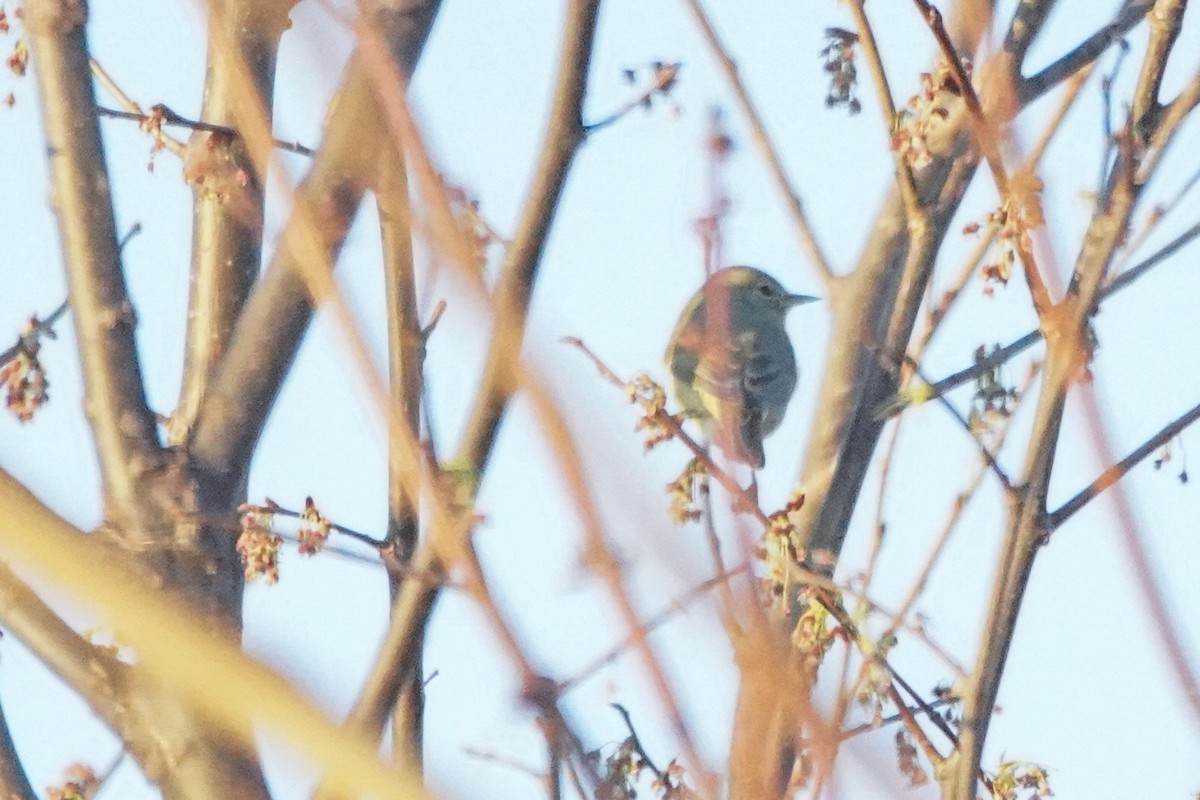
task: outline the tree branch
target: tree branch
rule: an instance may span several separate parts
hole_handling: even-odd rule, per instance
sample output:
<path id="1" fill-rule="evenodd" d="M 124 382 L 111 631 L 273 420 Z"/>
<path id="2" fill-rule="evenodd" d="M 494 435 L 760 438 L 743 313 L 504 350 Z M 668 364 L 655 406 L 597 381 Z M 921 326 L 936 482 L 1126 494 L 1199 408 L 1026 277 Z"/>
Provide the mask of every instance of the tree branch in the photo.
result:
<path id="1" fill-rule="evenodd" d="M 119 528 L 136 531 L 145 525 L 142 479 L 163 464 L 155 418 L 147 405 L 134 335 L 135 313 L 125 287 L 107 172 L 97 119 L 85 35 L 86 5 L 65 0 L 33 0 L 25 5 L 25 19 L 43 101 L 41 105 L 57 217 L 83 371 L 87 412 L 97 449 L 104 486 L 106 517 Z"/>
<path id="2" fill-rule="evenodd" d="M 584 138 L 582 110 L 600 0 L 570 0 L 556 87 L 538 166 L 515 234 L 507 249 L 495 293 L 496 315 L 481 386 L 453 465 L 471 471 L 477 478 L 483 474 L 510 398 L 516 387 L 516 366 L 533 289 L 545 244 L 575 155 Z"/>
<path id="3" fill-rule="evenodd" d="M 379 211 L 384 264 L 389 382 L 388 426 L 389 430 L 388 558 L 401 568 L 388 570 L 390 595 L 393 603 L 397 600 L 417 545 L 419 526 L 418 508 L 406 488 L 420 486 L 420 472 L 404 458 L 399 427 L 406 427 L 405 438 L 419 442 L 426 338 L 417 313 L 416 279 L 413 260 L 412 223 L 409 189 L 403 158 L 397 147 L 388 147 L 381 153 L 380 176 L 376 197 Z M 403 671 L 406 678 L 395 701 L 392 728 L 392 748 L 394 759 L 419 770 L 422 762 L 423 676 L 421 653 L 423 637 L 406 637 L 414 652 L 412 664 Z M 422 611 L 427 615 L 433 603 Z"/>
<path id="4" fill-rule="evenodd" d="M 265 274 L 249 298 L 202 401 L 192 435 L 190 451 L 198 468 L 232 486 L 239 483 L 282 383 L 299 348 L 315 306 L 306 278 L 309 265 L 316 274 L 326 274 L 337 256 L 378 161 L 378 149 L 387 141 L 377 98 L 359 53 L 351 58 L 342 86 L 331 106 L 325 136 L 309 174 L 297 192 L 295 208 L 281 236 L 281 244 Z M 403 73 L 412 74 L 440 5 L 440 0 L 393 0 L 382 5 L 376 18 Z"/>
<path id="5" fill-rule="evenodd" d="M 194 204 L 191 273 L 183 375 L 179 404 L 172 420 L 172 433 L 178 444 L 185 441 L 217 362 L 225 350 L 245 302 L 258 277 L 261 256 L 267 152 L 252 152 L 255 142 L 243 136 L 195 130 L 188 143 L 184 163 L 194 165 L 189 170 Z M 260 125 L 270 127 L 276 59 L 281 36 L 289 24 L 288 14 L 296 0 L 215 0 L 209 2 L 208 51 L 201 117 L 207 124 L 237 130 L 251 117 Z M 227 176 L 237 174 L 245 178 L 231 182 Z"/>
<path id="6" fill-rule="evenodd" d="M 38 800 L 38 795 L 33 789 L 19 757 L 6 719 L 0 707 L 0 793 L 8 800 Z"/>
<path id="7" fill-rule="evenodd" d="M 1140 187 L 1133 182 L 1136 143 L 1127 136 L 1121 140 L 1116 167 L 1104 196 L 1108 199 L 1098 205 L 1083 241 L 1068 294 L 1042 321 L 1047 335 L 1046 369 L 1032 429 L 1020 495 L 1010 505 L 1009 518 L 983 630 L 985 634 L 964 697 L 959 746 L 954 770 L 947 773 L 944 791 L 950 800 L 973 800 L 983 748 L 1016 625 L 1040 542 L 1046 533 L 1046 501 L 1068 390 L 1091 358 L 1086 327 L 1098 304 L 1101 287 L 1140 196 Z"/>
<path id="8" fill-rule="evenodd" d="M 110 551 L 50 511 L 4 473 L 0 471 L 0 549 L 4 558 L 52 579 L 64 596 L 91 609 L 124 637 L 127 644 L 137 652 L 139 672 L 217 731 L 229 736 L 228 747 L 254 748 L 251 718 L 320 768 L 328 771 L 340 795 L 398 799 L 427 797 L 415 775 L 381 763 L 372 744 L 344 734 L 278 675 L 243 654 L 230 638 L 197 621 L 188 606 L 170 593 L 159 591 L 139 572 L 129 568 Z M 222 787 L 180 785 L 179 797 L 248 797 L 234 779 L 220 794 L 204 794 Z M 191 752 L 188 757 L 160 764 L 178 773 L 174 783 L 182 784 L 191 768 Z"/>
<path id="9" fill-rule="evenodd" d="M 1007 345 L 991 352 L 984 358 L 963 369 L 928 385 L 920 394 L 926 400 L 942 396 L 955 389 L 1006 363 L 1043 339 L 1043 331 L 1033 330 Z M 1151 269 L 1161 264 L 1188 244 L 1200 237 L 1200 222 L 1197 222 L 1157 251 L 1106 283 L 1098 296 L 1102 301 L 1119 292 L 1143 276 Z M 880 408 L 879 413 L 889 418 L 909 407 L 907 402 L 898 402 Z"/>
<path id="10" fill-rule="evenodd" d="M 1045 535 L 1049 537 L 1078 511 L 1118 481 L 1134 467 L 1180 433 L 1200 417 L 1200 405 L 1197 405 L 1163 428 L 1121 460 L 1102 472 L 1097 478 L 1047 517 Z"/>
<path id="11" fill-rule="evenodd" d="M 780 155 L 773 145 L 762 120 L 738 71 L 737 65 L 721 41 L 699 0 L 685 0 L 719 66 L 723 71 L 751 131 L 753 141 L 766 163 L 768 170 L 783 198 L 802 248 L 827 286 L 834 279 L 835 275 L 810 223 L 802 201 L 788 177 Z"/>
<path id="12" fill-rule="evenodd" d="M 123 665 L 108 656 L 82 637 L 66 623 L 23 581 L 7 566 L 0 563 L 0 617 L 5 631 L 15 636 L 54 674 L 81 697 L 106 724 L 116 732 L 124 727 L 122 707 L 127 700 L 124 687 Z M 1 474 L 0 481 L 16 483 L 10 475 Z"/>
<path id="13" fill-rule="evenodd" d="M 1028 105 L 1093 61 L 1140 23 L 1153 6 L 1155 0 L 1138 0 L 1132 3 L 1127 0 L 1115 19 L 1038 73 L 1022 80 L 1016 88 L 1017 101 L 1021 107 Z"/>

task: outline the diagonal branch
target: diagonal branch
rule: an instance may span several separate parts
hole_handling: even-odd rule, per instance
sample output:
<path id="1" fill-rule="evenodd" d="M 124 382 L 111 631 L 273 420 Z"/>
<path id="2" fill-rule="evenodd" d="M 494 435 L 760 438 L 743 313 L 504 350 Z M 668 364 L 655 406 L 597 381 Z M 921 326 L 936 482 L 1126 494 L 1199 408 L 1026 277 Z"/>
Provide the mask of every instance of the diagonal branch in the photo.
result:
<path id="1" fill-rule="evenodd" d="M 771 142 L 763 122 L 738 71 L 737 65 L 721 41 L 699 0 L 685 0 L 707 43 L 730 85 L 739 106 L 749 125 L 754 143 L 766 162 L 770 174 L 782 196 L 803 249 L 822 279 L 829 284 L 835 276 L 817 238 L 801 199 L 788 177 L 780 155 Z"/>
<path id="2" fill-rule="evenodd" d="M 1074 514 L 1117 482 L 1133 468 L 1193 423 L 1200 418 L 1200 405 L 1197 405 L 1164 427 L 1125 457 L 1105 470 L 1092 482 L 1047 517 L 1045 535 L 1048 537 L 1069 520 Z"/>
<path id="3" fill-rule="evenodd" d="M 82 364 L 87 412 L 97 449 L 104 484 L 106 516 L 120 528 L 137 529 L 145 523 L 139 486 L 141 479 L 163 463 L 154 417 L 147 404 L 134 335 L 135 313 L 124 283 L 107 170 L 97 119 L 85 36 L 86 6 L 65 0 L 33 0 L 25 5 L 25 19 L 43 100 L 41 104 L 56 212 Z"/>
<path id="4" fill-rule="evenodd" d="M 1074 48 L 1039 72 L 1022 80 L 1015 89 L 1020 107 L 1026 106 L 1095 60 L 1141 22 L 1153 6 L 1155 0 L 1138 0 L 1131 2 L 1127 1 L 1113 20 Z"/>
<path id="5" fill-rule="evenodd" d="M 5 632 L 14 635 L 50 670 L 81 697 L 111 729 L 120 730 L 125 699 L 123 666 L 84 639 L 44 602 L 33 589 L 5 565 L 0 565 L 0 616 Z M 0 474 L 0 481 L 14 481 L 8 474 Z"/>
<path id="6" fill-rule="evenodd" d="M 965 384 L 1002 365 L 1042 340 L 1044 333 L 1040 330 L 1033 330 L 1007 345 L 991 352 L 984 358 L 967 367 L 928 385 L 920 394 L 926 400 L 942 396 L 954 389 Z M 1152 254 L 1107 282 L 1098 297 L 1103 301 L 1119 292 L 1143 276 L 1153 268 L 1165 262 L 1183 248 L 1200 237 L 1200 222 L 1197 222 Z M 908 407 L 906 402 L 898 402 L 880 408 L 878 413 L 891 417 Z"/>
<path id="7" fill-rule="evenodd" d="M 1140 188 L 1132 179 L 1136 168 L 1135 144 L 1131 136 L 1122 138 L 1116 165 L 1104 195 L 1107 200 L 1097 206 L 1079 252 L 1070 288 L 1065 298 L 1043 318 L 1047 339 L 1046 371 L 1037 406 L 1023 474 L 1022 493 L 1010 505 L 1007 525 L 983 630 L 987 631 L 976 658 L 976 665 L 965 691 L 956 768 L 945 775 L 944 793 L 952 800 L 973 800 L 984 745 L 1028 584 L 1046 527 L 1046 503 L 1068 391 L 1091 357 L 1086 327 L 1097 306 L 1103 282 L 1141 195 Z"/>
<path id="8" fill-rule="evenodd" d="M 5 558 L 51 578 L 66 598 L 88 607 L 118 631 L 138 654 L 138 674 L 150 678 L 213 728 L 230 736 L 229 747 L 255 748 L 251 718 L 319 768 L 327 769 L 340 795 L 394 798 L 428 798 L 414 775 L 382 762 L 369 741 L 345 735 L 281 676 L 243 654 L 238 645 L 222 633 L 197 621 L 189 607 L 171 593 L 163 592 L 94 539 L 83 534 L 42 505 L 5 473 L 0 472 L 0 544 Z M 162 765 L 162 771 L 183 772 L 190 770 L 190 756 Z M 196 796 L 186 786 L 178 796 Z M 206 797 L 244 797 L 224 794 Z"/>
<path id="9" fill-rule="evenodd" d="M 513 239 L 507 248 L 495 294 L 496 316 L 481 386 L 454 463 L 480 477 L 484 471 L 509 400 L 517 385 L 516 365 L 538 267 L 574 157 L 585 137 L 582 110 L 600 0 L 570 0 L 556 87 L 539 163 Z"/>
<path id="10" fill-rule="evenodd" d="M 313 315 L 315 302 L 306 282 L 305 262 L 315 265 L 318 275 L 328 271 L 336 259 L 378 160 L 376 148 L 386 141 L 378 101 L 360 55 L 351 58 L 342 86 L 331 106 L 325 136 L 308 177 L 299 188 L 293 213 L 281 236 L 281 245 L 259 284 L 249 298 L 202 401 L 192 434 L 191 453 L 201 471 L 237 485 Z M 387 36 L 392 54 L 405 74 L 412 74 L 440 6 L 440 0 L 390 0 L 377 12 L 376 21 Z"/>
<path id="11" fill-rule="evenodd" d="M 574 153 L 583 139 L 582 104 L 599 0 L 573 0 L 568 16 L 558 82 L 542 157 L 517 234 L 508 248 L 498 291 L 496 333 L 469 431 L 460 448 L 462 462 L 471 475 L 472 492 L 477 489 L 515 381 L 513 364 L 539 261 Z M 424 629 L 441 588 L 441 574 L 448 555 L 460 549 L 470 530 L 451 518 L 451 509 L 436 491 L 433 496 L 434 536 L 414 553 L 408 572 L 415 577 L 402 582 L 394 598 L 391 617 L 380 653 L 345 724 L 349 729 L 374 735 L 382 727 L 405 681 L 416 675 Z M 415 432 L 394 427 L 391 437 L 395 441 Z M 393 344 L 404 333 L 392 332 Z"/>

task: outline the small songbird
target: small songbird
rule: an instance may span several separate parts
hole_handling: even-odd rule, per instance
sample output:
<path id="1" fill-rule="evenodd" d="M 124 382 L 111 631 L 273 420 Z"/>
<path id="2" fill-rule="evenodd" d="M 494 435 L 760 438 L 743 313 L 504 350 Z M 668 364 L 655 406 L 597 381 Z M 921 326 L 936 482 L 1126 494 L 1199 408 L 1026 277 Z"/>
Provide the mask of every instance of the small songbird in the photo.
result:
<path id="1" fill-rule="evenodd" d="M 667 349 L 666 362 L 674 380 L 676 397 L 688 415 L 698 419 L 710 439 L 729 457 L 759 470 L 764 464 L 763 438 L 778 428 L 799 379 L 795 355 L 785 327 L 786 314 L 793 307 L 815 301 L 815 297 L 788 293 L 776 279 L 754 267 L 736 266 L 715 271 L 684 308 Z"/>

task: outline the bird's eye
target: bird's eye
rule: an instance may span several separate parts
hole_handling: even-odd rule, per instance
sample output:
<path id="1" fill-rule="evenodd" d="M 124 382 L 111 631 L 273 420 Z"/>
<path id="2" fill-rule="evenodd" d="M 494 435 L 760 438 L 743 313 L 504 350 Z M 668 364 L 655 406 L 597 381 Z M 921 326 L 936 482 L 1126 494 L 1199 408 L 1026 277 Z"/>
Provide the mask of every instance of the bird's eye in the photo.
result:
<path id="1" fill-rule="evenodd" d="M 767 284 L 758 284 L 757 290 L 761 295 L 766 296 L 770 296 L 772 293 L 771 287 Z"/>

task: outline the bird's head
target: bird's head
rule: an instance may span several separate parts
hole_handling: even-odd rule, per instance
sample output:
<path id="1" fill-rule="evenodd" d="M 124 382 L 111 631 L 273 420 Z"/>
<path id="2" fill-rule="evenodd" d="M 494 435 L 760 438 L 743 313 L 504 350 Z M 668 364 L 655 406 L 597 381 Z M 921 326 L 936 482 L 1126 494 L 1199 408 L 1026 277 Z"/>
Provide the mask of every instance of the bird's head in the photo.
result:
<path id="1" fill-rule="evenodd" d="M 708 279 L 705 289 L 706 295 L 712 292 L 727 292 L 730 302 L 758 314 L 784 317 L 791 308 L 815 301 L 816 297 L 789 293 L 775 278 L 756 268 L 745 266 L 726 267 L 716 272 Z"/>

